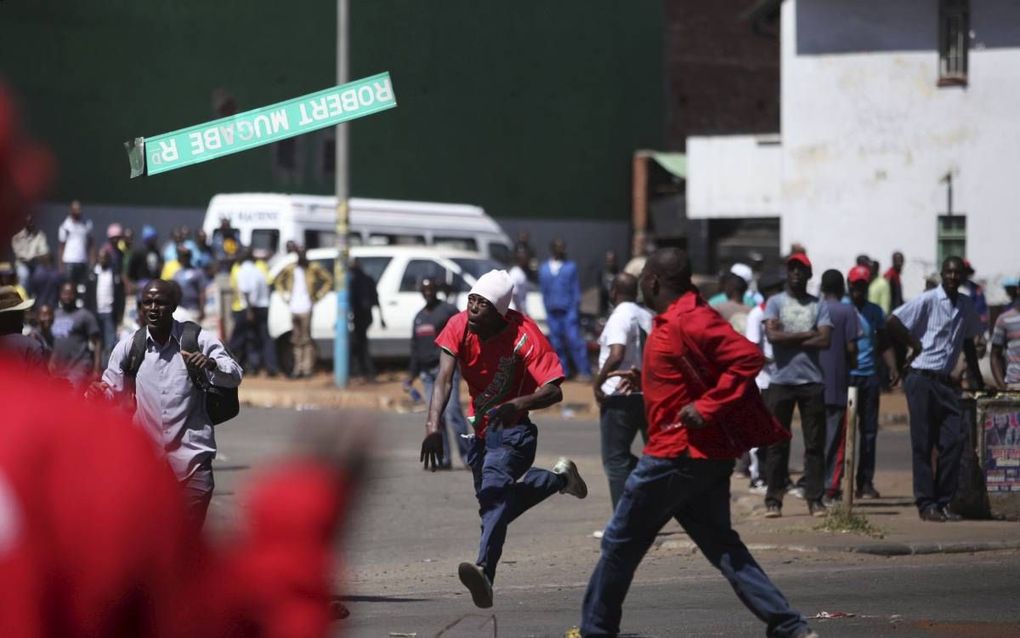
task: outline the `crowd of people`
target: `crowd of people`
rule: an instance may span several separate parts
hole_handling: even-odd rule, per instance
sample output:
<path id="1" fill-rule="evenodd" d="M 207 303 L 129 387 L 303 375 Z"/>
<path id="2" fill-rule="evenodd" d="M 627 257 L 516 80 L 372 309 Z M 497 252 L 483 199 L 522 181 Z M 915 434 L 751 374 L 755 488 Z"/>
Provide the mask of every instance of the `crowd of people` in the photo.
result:
<path id="1" fill-rule="evenodd" d="M 147 283 L 159 279 L 175 283 L 182 292 L 174 314 L 177 320 L 204 324 L 211 296 L 229 289 L 228 347 L 249 376 L 263 374 L 273 378 L 285 371 L 293 378 L 309 377 L 315 372 L 317 356 L 311 333 L 313 306 L 333 289 L 333 275 L 318 263 L 308 260 L 302 247 L 290 241 L 286 249 L 296 257 L 271 281 L 267 261 L 269 252 L 244 246 L 226 218 L 210 239 L 204 231 L 179 226 L 163 242 L 154 226 L 143 225 L 136 245 L 134 229 L 119 223 L 108 224 L 102 246 L 94 240 L 94 225 L 76 199 L 59 228 L 54 244 L 36 224 L 30 213 L 10 241 L 9 261 L 0 262 L 0 285 L 12 287 L 22 301 L 33 300 L 26 312 L 26 328 L 42 347 L 45 369 L 79 387 L 100 376 L 117 342 L 141 323 L 139 305 Z M 354 374 L 370 380 L 375 374 L 366 336 L 376 308 L 385 327 L 374 282 L 355 261 L 350 265 L 351 335 L 351 367 Z M 276 289 L 290 310 L 292 321 L 288 366 L 281 365 L 277 344 L 268 335 L 270 292 Z"/>

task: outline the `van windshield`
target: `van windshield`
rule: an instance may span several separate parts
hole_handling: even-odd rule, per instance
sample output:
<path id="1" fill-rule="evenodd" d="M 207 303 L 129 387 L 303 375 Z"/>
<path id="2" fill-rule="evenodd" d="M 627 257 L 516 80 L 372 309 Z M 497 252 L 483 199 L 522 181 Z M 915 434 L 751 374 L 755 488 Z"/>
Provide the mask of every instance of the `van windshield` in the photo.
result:
<path id="1" fill-rule="evenodd" d="M 469 275 L 476 280 L 484 274 L 492 270 L 501 268 L 499 264 L 493 260 L 489 259 L 473 258 L 454 258 L 451 260 L 458 265 L 464 273 Z"/>

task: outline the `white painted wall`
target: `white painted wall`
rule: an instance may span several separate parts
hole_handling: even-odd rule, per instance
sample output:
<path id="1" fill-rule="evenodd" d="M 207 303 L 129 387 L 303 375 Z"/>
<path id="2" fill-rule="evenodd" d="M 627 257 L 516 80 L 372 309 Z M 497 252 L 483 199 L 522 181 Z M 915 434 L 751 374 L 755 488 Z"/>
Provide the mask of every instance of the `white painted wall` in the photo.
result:
<path id="1" fill-rule="evenodd" d="M 924 0 L 787 0 L 782 7 L 781 83 L 782 177 L 782 239 L 784 251 L 792 241 L 806 244 L 818 277 L 829 266 L 846 272 L 857 253 L 866 252 L 887 267 L 893 250 L 906 253 L 905 295 L 921 292 L 924 273 L 936 271 L 936 216 L 946 211 L 946 185 L 940 181 L 948 171 L 953 173 L 954 211 L 967 215 L 967 257 L 989 285 L 990 297 L 1003 294 L 996 283 L 1002 276 L 1020 274 L 1020 3 L 1015 0 L 980 0 L 971 3 L 972 43 L 967 87 L 938 88 L 937 21 L 938 1 Z M 690 167 L 693 176 L 698 167 L 692 156 Z"/>
<path id="2" fill-rule="evenodd" d="M 687 204 L 687 217 L 691 219 L 718 218 L 779 217 L 780 211 L 781 164 L 782 156 L 779 135 L 736 135 L 732 136 L 693 136 L 687 138 L 688 175 L 686 184 Z"/>

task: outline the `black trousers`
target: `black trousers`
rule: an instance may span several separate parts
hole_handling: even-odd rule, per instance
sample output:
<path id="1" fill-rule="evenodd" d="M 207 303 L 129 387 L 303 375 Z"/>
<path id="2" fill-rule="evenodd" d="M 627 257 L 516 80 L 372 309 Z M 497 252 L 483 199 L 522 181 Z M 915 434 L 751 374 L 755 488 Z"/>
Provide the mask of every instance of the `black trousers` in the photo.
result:
<path id="1" fill-rule="evenodd" d="M 768 399 L 769 408 L 785 429 L 791 430 L 794 407 L 799 410 L 805 449 L 804 462 L 804 498 L 809 502 L 819 501 L 822 497 L 825 463 L 826 416 L 823 384 L 817 383 L 790 385 L 772 383 L 769 388 Z M 790 445 L 788 440 L 768 447 L 765 474 L 768 487 L 765 499 L 767 505 L 782 506 L 789 463 Z"/>
<path id="2" fill-rule="evenodd" d="M 915 501 L 920 512 L 932 507 L 942 508 L 948 506 L 957 488 L 964 437 L 961 403 L 957 390 L 943 380 L 930 378 L 911 371 L 903 381 L 909 412 L 913 467 L 913 485 Z M 933 471 L 932 460 L 933 449 L 937 451 L 936 464 Z"/>
<path id="3" fill-rule="evenodd" d="M 647 425 L 644 407 L 643 395 L 639 394 L 607 396 L 600 407 L 600 424 L 602 463 L 608 481 L 612 506 L 614 511 L 622 495 L 627 478 L 637 464 L 638 458 L 631 453 L 632 444 L 639 432 L 647 444 Z"/>

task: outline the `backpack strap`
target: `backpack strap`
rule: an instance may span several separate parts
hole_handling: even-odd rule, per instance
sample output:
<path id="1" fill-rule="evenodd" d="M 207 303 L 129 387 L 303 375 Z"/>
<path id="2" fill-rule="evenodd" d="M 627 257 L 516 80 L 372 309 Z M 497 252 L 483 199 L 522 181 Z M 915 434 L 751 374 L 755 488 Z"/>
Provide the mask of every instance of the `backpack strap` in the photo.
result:
<path id="1" fill-rule="evenodd" d="M 181 351 L 194 352 L 199 351 L 198 336 L 201 329 L 200 325 L 191 321 L 182 323 L 182 332 L 180 342 Z M 188 372 L 191 379 L 195 386 L 201 390 L 207 389 L 210 384 L 203 374 L 199 371 L 192 370 L 189 366 Z"/>
<path id="2" fill-rule="evenodd" d="M 147 333 L 145 327 L 141 327 L 133 334 L 131 345 L 127 354 L 121 363 L 121 370 L 125 377 L 134 379 L 143 361 L 146 350 Z"/>

